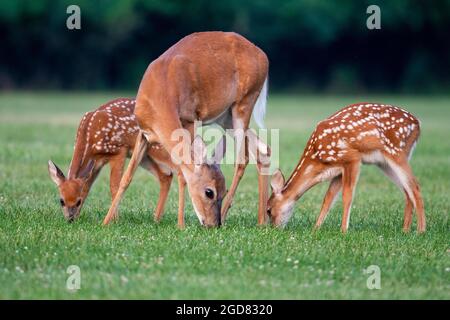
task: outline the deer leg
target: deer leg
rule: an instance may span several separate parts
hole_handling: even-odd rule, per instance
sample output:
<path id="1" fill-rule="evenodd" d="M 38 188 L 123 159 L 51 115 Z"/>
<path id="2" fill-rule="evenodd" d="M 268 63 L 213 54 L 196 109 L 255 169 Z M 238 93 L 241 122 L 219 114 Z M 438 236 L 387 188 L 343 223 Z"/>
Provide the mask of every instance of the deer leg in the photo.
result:
<path id="1" fill-rule="evenodd" d="M 186 182 L 181 172 L 179 172 L 178 175 L 179 198 L 178 203 L 178 226 L 180 229 L 184 229 L 185 227 L 184 213 L 185 201 L 185 192 Z"/>
<path id="2" fill-rule="evenodd" d="M 425 217 L 423 199 L 421 194 L 420 187 L 406 159 L 396 160 L 390 158 L 387 162 L 390 167 L 394 171 L 408 196 L 411 202 L 416 211 L 417 219 L 417 231 L 420 233 L 425 232 L 426 228 L 426 221 Z M 412 212 L 404 222 L 404 230 L 406 226 L 407 231 L 411 223 L 412 217 Z M 406 211 L 408 204 L 405 208 L 405 214 L 406 216 Z"/>
<path id="3" fill-rule="evenodd" d="M 168 196 L 173 176 L 164 174 L 161 172 L 158 176 L 159 183 L 160 187 L 160 191 L 156 209 L 155 211 L 154 218 L 155 221 L 158 222 L 160 221 L 164 213 L 164 209 Z"/>
<path id="4" fill-rule="evenodd" d="M 319 229 L 326 218 L 337 197 L 338 193 L 341 191 L 342 187 L 342 175 L 333 178 L 330 183 L 328 189 L 324 198 L 321 210 L 314 228 Z"/>
<path id="5" fill-rule="evenodd" d="M 124 175 L 122 176 L 117 193 L 116 194 L 109 210 L 105 218 L 104 219 L 103 224 L 106 225 L 110 223 L 110 221 L 118 216 L 118 207 L 121 200 L 125 192 L 132 180 L 134 173 L 142 159 L 147 146 L 147 142 L 143 135 L 141 131 L 138 135 L 131 159 L 129 163 L 126 171 Z"/>
<path id="6" fill-rule="evenodd" d="M 404 218 L 403 231 L 405 232 L 409 232 L 411 227 L 412 222 L 413 204 L 408 195 L 406 191 L 404 189 L 405 197 L 405 201 Z"/>
<path id="7" fill-rule="evenodd" d="M 354 193 L 359 174 L 360 164 L 359 160 L 348 164 L 344 166 L 343 174 L 342 179 L 343 189 L 342 193 L 343 203 L 343 215 L 341 225 L 341 232 L 346 233 L 348 229 L 350 216 L 350 212 Z"/>
<path id="8" fill-rule="evenodd" d="M 225 221 L 229 209 L 233 200 L 236 190 L 248 164 L 248 146 L 246 132 L 249 126 L 252 111 L 258 95 L 252 95 L 247 97 L 246 97 L 240 102 L 235 104 L 232 108 L 232 122 L 233 130 L 236 146 L 235 148 L 237 156 L 235 160 L 235 168 L 232 182 L 228 192 L 223 200 L 221 212 L 221 220 Z"/>
<path id="9" fill-rule="evenodd" d="M 412 184 L 413 192 L 415 197 L 417 220 L 417 232 L 422 233 L 426 231 L 426 220 L 424 210 L 424 205 L 419 184 L 416 179 L 413 175 L 412 180 Z"/>
<path id="10" fill-rule="evenodd" d="M 412 190 L 413 188 L 413 193 L 415 198 L 415 202 L 416 206 L 415 206 L 417 217 L 417 230 L 420 234 L 426 231 L 426 220 L 424 210 L 424 205 L 419 184 L 418 184 L 417 180 L 413 175 L 410 182 Z"/>
<path id="11" fill-rule="evenodd" d="M 259 200 L 258 211 L 258 224 L 261 225 L 265 223 L 267 219 L 267 212 L 268 190 L 269 181 L 270 157 L 271 152 L 270 147 L 260 140 L 258 136 L 251 130 L 247 130 L 249 139 L 249 143 L 248 147 L 252 155 L 256 160 L 257 164 L 258 180 Z"/>
<path id="12" fill-rule="evenodd" d="M 268 194 L 269 177 L 267 173 L 268 169 L 266 169 L 265 165 L 259 163 L 257 164 L 258 178 L 259 201 L 258 206 L 258 224 L 261 225 L 265 224 L 267 220 L 267 203 L 269 195 Z"/>
<path id="13" fill-rule="evenodd" d="M 233 200 L 236 190 L 248 164 L 248 156 L 246 155 L 244 160 L 244 163 L 236 163 L 234 173 L 233 179 L 230 187 L 226 195 L 223 200 L 221 216 L 222 223 L 226 218 L 227 214 Z M 247 155 L 247 150 L 246 153 Z"/>
<path id="14" fill-rule="evenodd" d="M 405 196 L 404 222 L 403 227 L 403 232 L 409 232 L 412 221 L 413 201 L 402 183 L 401 178 L 397 173 L 394 168 L 393 168 L 387 164 L 382 165 L 384 166 L 379 166 L 380 168 L 391 181 L 399 187 L 399 189 L 403 191 Z"/>
<path id="15" fill-rule="evenodd" d="M 127 153 L 128 150 L 124 148 L 125 149 L 121 150 L 119 154 L 115 156 L 109 161 L 110 167 L 110 185 L 111 201 L 114 199 L 117 193 L 122 175 L 123 175 L 123 171 L 126 157 Z"/>
<path id="16" fill-rule="evenodd" d="M 164 214 L 164 209 L 170 189 L 171 183 L 173 178 L 172 174 L 167 174 L 163 172 L 157 163 L 148 156 L 141 162 L 141 166 L 151 172 L 158 180 L 160 188 L 158 202 L 155 210 L 154 217 L 155 222 L 159 222 Z"/>

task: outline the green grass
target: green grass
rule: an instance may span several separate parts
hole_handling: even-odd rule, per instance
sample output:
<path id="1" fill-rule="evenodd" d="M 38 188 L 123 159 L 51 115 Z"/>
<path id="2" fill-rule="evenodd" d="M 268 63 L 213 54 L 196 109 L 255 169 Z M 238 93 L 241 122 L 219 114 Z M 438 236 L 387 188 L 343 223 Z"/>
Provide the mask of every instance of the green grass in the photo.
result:
<path id="1" fill-rule="evenodd" d="M 270 96 L 267 120 L 268 128 L 280 128 L 280 166 L 287 175 L 294 168 L 315 123 L 347 104 L 359 101 L 377 101 L 402 105 L 422 119 L 422 136 L 412 160 L 412 166 L 421 184 L 425 201 L 428 230 L 423 236 L 414 231 L 406 235 L 401 232 L 404 202 L 402 193 L 374 167 L 364 167 L 358 184 L 348 235 L 340 234 L 341 202 L 337 203 L 320 232 L 312 233 L 312 227 L 319 210 L 326 185 L 312 189 L 297 204 L 294 216 L 285 230 L 256 226 L 257 196 L 256 172 L 253 165 L 247 169 L 225 227 L 207 230 L 200 227 L 189 202 L 187 209 L 187 230 L 181 231 L 176 228 L 177 189 L 174 183 L 163 222 L 159 224 L 153 223 L 152 216 L 156 204 L 158 189 L 155 179 L 140 168 L 121 206 L 121 217 L 119 222 L 105 228 L 100 223 L 109 206 L 108 170 L 104 170 L 95 185 L 85 206 L 82 216 L 76 223 L 67 224 L 58 205 L 57 189 L 47 175 L 47 160 L 51 158 L 66 171 L 71 157 L 76 126 L 83 113 L 120 94 L 5 93 L 0 96 L 0 298 L 59 298 L 70 299 L 93 298 L 196 299 L 314 299 L 318 298 L 355 299 L 450 299 L 450 275 L 449 211 L 450 177 L 450 97 L 379 96 L 371 97 Z M 75 292 L 66 290 L 67 267 L 76 264 L 81 268 L 81 289 Z M 378 265 L 381 270 L 381 290 L 369 290 L 366 286 L 367 275 L 362 271 L 370 265 Z M 230 184 L 232 168 L 227 164 L 224 171 Z"/>

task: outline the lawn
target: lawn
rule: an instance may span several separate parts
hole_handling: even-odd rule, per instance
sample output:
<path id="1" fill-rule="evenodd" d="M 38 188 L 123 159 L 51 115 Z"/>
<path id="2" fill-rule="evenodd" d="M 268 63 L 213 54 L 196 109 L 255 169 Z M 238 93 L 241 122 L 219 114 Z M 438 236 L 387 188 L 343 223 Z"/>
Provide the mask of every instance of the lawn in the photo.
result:
<path id="1" fill-rule="evenodd" d="M 312 232 L 312 227 L 319 212 L 326 185 L 318 186 L 306 194 L 296 205 L 294 217 L 284 230 L 256 226 L 257 198 L 256 167 L 250 166 L 242 181 L 225 227 L 218 229 L 203 229 L 193 213 L 191 203 L 187 205 L 187 229 L 182 231 L 176 228 L 177 188 L 174 182 L 163 222 L 156 224 L 152 218 L 158 192 L 157 182 L 145 171 L 140 168 L 122 203 L 120 220 L 107 228 L 100 225 L 109 205 L 108 170 L 104 170 L 93 188 L 80 219 L 72 224 L 65 223 L 59 206 L 57 190 L 47 173 L 47 160 L 51 159 L 66 171 L 70 161 L 77 124 L 83 113 L 121 94 L 115 93 L 25 93 L 4 93 L 0 95 L 0 298 L 5 299 L 83 299 L 87 298 L 184 299 L 450 299 L 450 230 L 448 221 L 450 206 L 450 97 L 378 96 L 270 96 L 266 123 L 268 128 L 280 128 L 280 165 L 287 176 L 295 167 L 309 135 L 317 122 L 347 104 L 360 101 L 376 101 L 404 106 L 422 120 L 422 136 L 411 161 L 413 169 L 421 184 L 426 207 L 427 231 L 424 235 L 402 233 L 404 199 L 402 193 L 374 167 L 363 167 L 355 196 L 349 231 L 345 236 L 340 233 L 341 201 L 337 203 L 319 232 Z M 75 292 L 66 289 L 67 269 L 71 264 L 79 266 L 81 273 L 81 288 Z M 381 290 L 368 290 L 366 283 L 368 275 L 363 271 L 371 265 L 379 266 L 381 273 Z M 229 184 L 233 168 L 227 164 L 223 168 Z"/>

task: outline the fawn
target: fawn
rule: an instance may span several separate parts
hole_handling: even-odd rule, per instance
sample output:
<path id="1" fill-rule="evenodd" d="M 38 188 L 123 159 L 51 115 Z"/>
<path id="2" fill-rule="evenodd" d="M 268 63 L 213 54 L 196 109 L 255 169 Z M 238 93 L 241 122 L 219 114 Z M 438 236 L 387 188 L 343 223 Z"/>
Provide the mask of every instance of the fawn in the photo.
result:
<path id="1" fill-rule="evenodd" d="M 345 233 L 348 229 L 351 204 L 360 169 L 360 164 L 375 164 L 405 193 L 406 203 L 404 214 L 404 232 L 409 231 L 412 220 L 412 211 L 414 206 L 417 214 L 417 226 L 418 232 L 424 232 L 426 228 L 424 206 L 418 182 L 414 176 L 408 163 L 420 134 L 420 121 L 410 113 L 398 107 L 384 104 L 361 103 L 348 106 L 337 112 L 330 117 L 318 123 L 307 144 L 303 154 L 296 168 L 286 183 L 281 171 L 277 170 L 271 179 L 272 194 L 268 202 L 268 214 L 273 224 L 277 226 L 282 226 L 286 224 L 292 214 L 294 203 L 308 190 L 319 182 L 331 180 L 328 190 L 323 201 L 322 207 L 314 228 L 319 228 L 324 221 L 338 193 L 342 188 L 343 210 L 341 229 Z"/>
<path id="2" fill-rule="evenodd" d="M 126 158 L 130 156 L 132 150 L 140 133 L 140 129 L 134 114 L 135 99 L 119 98 L 104 104 L 94 111 L 86 113 L 80 122 L 76 136 L 74 151 L 67 179 L 63 173 L 52 161 L 47 162 L 50 176 L 58 187 L 60 195 L 60 202 L 66 219 L 70 222 L 77 218 L 91 187 L 103 166 L 110 163 L 110 190 L 112 199 L 117 192 Z M 160 192 L 154 217 L 157 222 L 161 219 L 174 173 L 176 169 L 171 160 L 169 153 L 158 143 L 153 143 L 148 146 L 140 162 L 140 166 L 151 172 L 157 178 L 160 185 Z M 178 222 L 179 227 L 184 228 L 184 192 L 186 184 L 182 175 L 178 173 L 179 189 L 179 199 Z M 219 169 L 212 165 L 218 181 L 224 183 L 224 179 Z M 201 140 L 195 144 L 196 151 L 205 152 L 206 148 Z"/>
<path id="3" fill-rule="evenodd" d="M 201 121 L 205 124 L 215 123 L 226 129 L 235 129 L 235 137 L 241 131 L 247 132 L 252 114 L 258 124 L 262 126 L 265 112 L 269 62 L 267 57 L 262 50 L 240 35 L 230 32 L 199 32 L 187 36 L 175 44 L 150 64 L 144 74 L 137 93 L 135 115 L 145 138 L 138 137 L 134 151 L 117 193 L 103 223 L 108 224 L 111 219 L 116 216 L 121 199 L 126 190 L 139 163 L 143 148 L 149 143 L 157 142 L 170 152 L 179 144 L 172 139 L 172 133 L 180 129 L 187 129 L 193 136 L 196 121 Z M 208 172 L 208 167 L 197 170 L 191 158 L 184 160 L 179 164 L 179 170 L 185 178 L 195 211 L 202 225 L 217 226 L 225 219 L 240 181 L 248 163 L 247 157 L 241 154 L 251 152 L 248 141 L 244 140 L 239 145 L 237 153 L 241 161 L 236 161 L 233 179 L 229 190 L 225 195 L 211 185 L 218 185 L 214 179 L 215 173 Z M 268 148 L 255 134 L 250 138 L 260 146 L 257 158 L 259 196 L 258 223 L 263 224 L 265 219 L 269 180 L 263 169 L 269 167 L 270 155 Z M 186 144 L 188 151 L 190 146 Z"/>

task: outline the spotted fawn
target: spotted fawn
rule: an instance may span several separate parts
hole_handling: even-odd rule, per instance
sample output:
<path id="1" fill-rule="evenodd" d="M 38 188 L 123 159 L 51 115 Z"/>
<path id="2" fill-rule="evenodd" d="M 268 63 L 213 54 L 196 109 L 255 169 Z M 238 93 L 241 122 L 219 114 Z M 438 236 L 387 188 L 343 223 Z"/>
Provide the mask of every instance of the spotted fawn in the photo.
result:
<path id="1" fill-rule="evenodd" d="M 343 208 L 343 215 L 341 225 L 341 229 L 344 233 L 348 230 L 351 205 L 360 169 L 361 163 L 377 165 L 405 194 L 406 202 L 404 213 L 404 231 L 409 231 L 412 220 L 413 207 L 417 214 L 417 232 L 424 232 L 426 228 L 424 206 L 418 182 L 412 172 L 409 161 L 420 134 L 420 121 L 405 109 L 390 105 L 371 103 L 362 103 L 348 106 L 319 123 L 309 139 L 303 154 L 296 168 L 286 183 L 281 171 L 277 170 L 271 179 L 272 194 L 268 202 L 268 213 L 273 224 L 279 226 L 285 225 L 292 214 L 294 203 L 309 189 L 320 182 L 331 181 L 315 226 L 318 229 L 324 221 L 338 193 L 342 190 Z"/>

